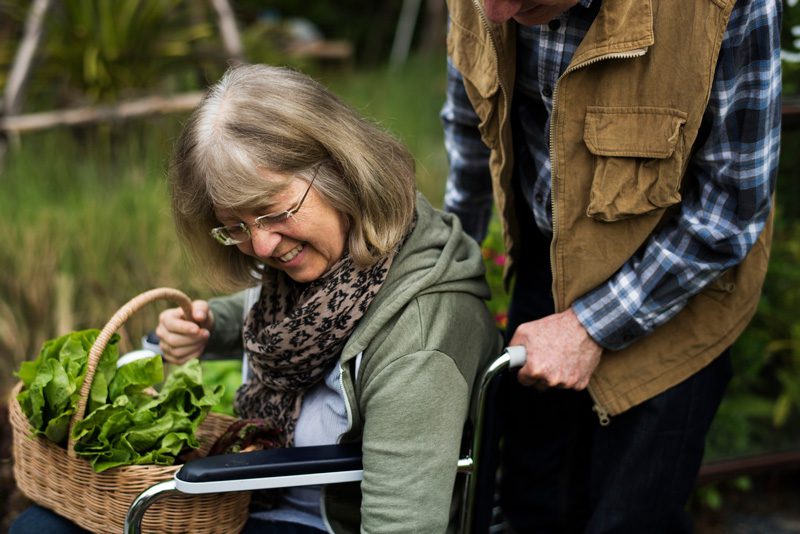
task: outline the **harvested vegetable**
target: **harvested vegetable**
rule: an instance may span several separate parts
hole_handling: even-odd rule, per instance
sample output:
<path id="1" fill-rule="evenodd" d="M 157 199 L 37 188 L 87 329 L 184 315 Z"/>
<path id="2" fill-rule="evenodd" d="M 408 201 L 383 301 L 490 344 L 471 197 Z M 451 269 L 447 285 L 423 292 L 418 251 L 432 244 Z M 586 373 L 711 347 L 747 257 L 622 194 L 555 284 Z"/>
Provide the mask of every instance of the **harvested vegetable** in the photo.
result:
<path id="1" fill-rule="evenodd" d="M 270 421 L 263 419 L 238 419 L 231 424 L 212 446 L 209 452 L 209 456 L 220 454 L 227 454 L 257 450 L 277 448 L 283 446 L 283 430 L 275 427 Z"/>
<path id="2" fill-rule="evenodd" d="M 74 411 L 86 373 L 88 355 L 92 345 L 99 334 L 98 329 L 89 329 L 68 334 L 46 342 L 36 360 L 23 362 L 17 374 L 22 381 L 24 386 L 17 399 L 35 434 L 44 436 L 57 444 L 65 445 L 69 424 Z M 109 342 L 100 359 L 87 404 L 87 413 L 106 402 L 108 384 L 115 373 L 119 337 L 115 334 Z"/>
<path id="3" fill-rule="evenodd" d="M 165 382 L 161 356 L 138 359 L 117 369 L 116 364 L 119 354 L 115 334 L 101 356 L 88 398 L 86 416 L 72 428 L 76 453 L 89 461 L 97 473 L 122 465 L 145 464 L 172 465 L 183 450 L 199 447 L 195 431 L 222 394 L 222 386 L 210 387 L 202 385 L 202 372 L 198 361 L 194 360 L 174 369 Z M 89 350 L 100 331 L 87 330 L 73 333 L 46 343 L 37 360 L 23 363 L 18 374 L 25 386 L 18 397 L 21 407 L 36 433 L 63 445 L 85 376 Z M 150 394 L 151 388 L 163 382 L 163 386 L 155 396 Z"/>
<path id="4" fill-rule="evenodd" d="M 73 428 L 76 453 L 90 461 L 96 472 L 123 465 L 143 464 L 172 465 L 183 449 L 200 447 L 195 431 L 222 394 L 222 386 L 210 388 L 203 385 L 200 364 L 195 359 L 173 370 L 155 398 L 143 393 L 144 389 L 160 382 L 164 378 L 160 356 L 133 361 L 119 369 L 109 387 L 109 402 L 88 415 Z"/>

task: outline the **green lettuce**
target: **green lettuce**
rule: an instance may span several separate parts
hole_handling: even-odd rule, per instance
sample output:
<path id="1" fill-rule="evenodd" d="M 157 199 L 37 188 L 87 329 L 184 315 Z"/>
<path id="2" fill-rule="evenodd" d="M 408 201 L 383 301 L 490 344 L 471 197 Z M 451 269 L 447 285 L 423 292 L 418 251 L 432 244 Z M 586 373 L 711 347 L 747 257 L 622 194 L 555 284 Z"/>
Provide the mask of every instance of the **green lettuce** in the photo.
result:
<path id="1" fill-rule="evenodd" d="M 23 362 L 17 374 L 24 386 L 17 399 L 35 434 L 44 436 L 54 442 L 62 445 L 66 442 L 69 423 L 74 412 L 85 376 L 89 352 L 100 331 L 96 329 L 89 329 L 68 334 L 46 342 L 36 360 Z M 102 354 L 90 394 L 87 411 L 91 410 L 98 405 L 96 398 L 102 395 L 107 383 L 114 374 L 119 353 L 118 346 L 119 336 L 114 334 Z"/>
<path id="2" fill-rule="evenodd" d="M 97 472 L 124 465 L 145 464 L 172 465 L 182 450 L 200 447 L 195 432 L 213 405 L 217 403 L 222 394 L 223 386 L 209 387 L 203 385 L 200 364 L 196 359 L 174 369 L 157 395 L 150 396 L 144 390 L 163 381 L 163 370 L 160 355 L 134 361 L 120 368 L 109 384 L 109 402 L 90 413 L 73 428 L 76 453 L 88 460 Z"/>
<path id="3" fill-rule="evenodd" d="M 138 464 L 172 465 L 182 451 L 200 446 L 195 432 L 210 410 L 222 397 L 224 386 L 211 387 L 203 385 L 201 367 L 197 359 L 175 368 L 165 380 L 161 356 L 138 359 L 117 369 L 119 336 L 114 335 L 102 355 L 90 390 L 85 417 L 72 428 L 76 453 L 90 462 L 97 473 L 114 467 Z M 66 442 L 69 427 L 86 373 L 88 353 L 98 334 L 99 330 L 86 330 L 69 334 L 47 342 L 36 360 L 23 363 L 17 374 L 25 385 L 17 398 L 34 432 L 62 445 Z M 160 391 L 154 395 L 154 388 L 163 382 Z"/>

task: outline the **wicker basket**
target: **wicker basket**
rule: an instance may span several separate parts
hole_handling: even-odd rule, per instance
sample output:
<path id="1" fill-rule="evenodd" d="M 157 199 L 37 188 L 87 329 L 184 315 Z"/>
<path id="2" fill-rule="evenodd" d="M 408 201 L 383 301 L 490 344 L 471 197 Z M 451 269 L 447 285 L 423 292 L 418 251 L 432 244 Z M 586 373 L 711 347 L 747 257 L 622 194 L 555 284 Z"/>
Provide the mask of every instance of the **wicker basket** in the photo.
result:
<path id="1" fill-rule="evenodd" d="M 157 483 L 171 479 L 180 466 L 137 465 L 114 468 L 97 474 L 86 460 L 76 457 L 71 437 L 66 450 L 44 438 L 34 436 L 16 398 L 23 385 L 19 382 L 13 390 L 9 405 L 13 437 L 14 474 L 19 488 L 33 501 L 58 513 L 84 528 L 97 533 L 122 533 L 125 516 L 132 501 L 145 489 Z M 247 519 L 250 496 L 249 491 L 218 494 L 194 495 L 178 494 L 162 499 L 149 508 L 142 523 L 142 532 L 163 534 L 184 532 L 199 533 L 234 533 L 240 531 Z M 106 324 L 90 351 L 87 372 L 70 428 L 82 417 L 95 371 L 101 355 L 112 335 L 131 315 L 150 302 L 163 299 L 175 301 L 188 313 L 191 309 L 191 300 L 180 291 L 168 288 L 159 288 L 141 294 L 124 305 Z M 225 415 L 210 413 L 198 429 L 201 455 L 205 455 L 213 443 L 234 419 Z"/>

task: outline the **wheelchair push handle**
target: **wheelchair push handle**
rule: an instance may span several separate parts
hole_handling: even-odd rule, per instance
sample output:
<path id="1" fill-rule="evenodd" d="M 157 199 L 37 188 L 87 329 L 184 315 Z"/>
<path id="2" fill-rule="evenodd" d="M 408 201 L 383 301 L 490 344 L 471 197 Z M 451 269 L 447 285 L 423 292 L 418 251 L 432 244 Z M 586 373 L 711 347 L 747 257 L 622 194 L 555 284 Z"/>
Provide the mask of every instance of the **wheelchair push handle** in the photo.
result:
<path id="1" fill-rule="evenodd" d="M 510 346 L 505 349 L 505 354 L 507 354 L 509 358 L 509 362 L 508 364 L 510 368 L 514 368 L 521 367 L 525 364 L 526 360 L 526 351 L 524 346 L 520 345 L 516 345 L 514 346 Z"/>

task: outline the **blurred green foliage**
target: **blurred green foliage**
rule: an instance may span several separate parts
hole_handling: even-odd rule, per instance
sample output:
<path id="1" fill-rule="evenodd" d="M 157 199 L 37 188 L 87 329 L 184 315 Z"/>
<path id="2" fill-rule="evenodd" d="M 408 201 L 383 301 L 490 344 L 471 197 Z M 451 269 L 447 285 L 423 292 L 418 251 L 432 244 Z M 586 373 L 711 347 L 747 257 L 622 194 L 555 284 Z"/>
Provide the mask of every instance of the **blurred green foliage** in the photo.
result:
<path id="1" fill-rule="evenodd" d="M 326 38 L 347 40 L 354 45 L 357 62 L 363 66 L 375 66 L 388 57 L 403 0 L 384 0 L 380 2 L 367 2 L 363 0 L 341 0 L 334 2 L 319 0 L 300 2 L 292 0 L 273 0 L 267 3 L 260 0 L 237 0 L 232 2 L 238 19 L 245 28 L 259 21 L 302 19 L 311 20 Z"/>
<path id="2" fill-rule="evenodd" d="M 3 192 L 0 201 L 0 359 L 4 371 L 36 352 L 42 341 L 54 337 L 61 317 L 57 301 L 71 301 L 74 327 L 98 327 L 118 306 L 136 293 L 160 285 L 178 286 L 194 297 L 210 297 L 201 278 L 186 265 L 171 227 L 163 178 L 170 148 L 182 117 L 141 119 L 122 126 L 102 125 L 71 130 L 62 129 L 23 136 L 19 148 L 9 153 L 2 176 Z M 364 64 L 379 63 L 387 58 L 402 0 L 373 3 L 353 0 L 334 3 L 318 0 L 301 3 L 279 0 L 266 5 L 258 0 L 233 1 L 248 60 L 295 66 L 319 77 L 343 98 L 399 136 L 409 146 L 417 159 L 419 188 L 437 205 L 441 204 L 447 167 L 437 115 L 444 96 L 444 56 L 417 57 L 400 70 L 385 68 L 363 69 Z M 135 95 L 201 89 L 218 78 L 227 66 L 215 20 L 208 3 L 183 0 L 66 0 L 54 3 L 29 89 L 27 111 L 117 100 Z M 796 132 L 785 133 L 778 196 L 779 208 L 770 270 L 757 316 L 734 348 L 735 375 L 709 437 L 709 458 L 797 444 L 800 427 L 800 185 L 797 175 L 800 138 Z M 356 46 L 356 70 L 330 71 L 284 52 L 289 35 L 286 19 L 302 16 L 315 22 L 327 38 L 349 40 Z M 0 86 L 4 82 L 20 37 L 30 0 L 0 0 Z M 490 305 L 501 327 L 508 300 L 500 279 L 504 258 L 496 220 L 483 249 L 493 296 Z M 787 53 L 798 52 L 800 9 L 784 1 L 783 46 Z M 784 63 L 784 91 L 787 96 L 800 92 L 800 63 Z M 128 336 L 134 341 L 155 322 L 155 311 L 132 319 Z"/>
<path id="3" fill-rule="evenodd" d="M 26 97 L 33 108 L 58 108 L 108 102 L 145 93 L 184 90 L 204 82 L 203 73 L 209 69 L 224 70 L 224 61 L 215 26 L 205 2 L 188 2 L 181 0 L 71 0 L 63 2 L 54 2 L 45 19 L 43 39 L 37 53 Z M 27 13 L 27 2 L 22 0 L 7 0 L 0 5 L 0 15 L 15 22 L 14 26 L 0 26 L 0 67 L 10 67 Z M 4 84 L 7 68 L 2 68 Z"/>
<path id="4" fill-rule="evenodd" d="M 781 0 L 783 5 L 783 16 L 781 32 L 781 46 L 784 52 L 784 57 L 791 60 L 783 64 L 783 88 L 785 93 L 795 95 L 800 93 L 800 7 L 797 6 L 796 0 Z"/>
<path id="5" fill-rule="evenodd" d="M 64 84 L 62 91 L 70 91 L 69 95 L 62 95 L 68 102 L 84 98 L 91 103 L 114 101 L 135 91 L 162 89 L 165 82 L 164 73 L 192 67 L 196 56 L 195 46 L 201 41 L 210 39 L 214 34 L 214 27 L 202 15 L 193 13 L 189 4 L 180 0 L 117 0 L 113 1 L 73 0 L 55 3 L 53 13 L 48 17 L 46 45 L 43 52 L 47 60 L 40 74 L 49 85 L 60 82 Z"/>
<path id="6" fill-rule="evenodd" d="M 30 109 L 51 109 L 114 101 L 146 93 L 183 91 L 202 88 L 219 77 L 228 65 L 215 13 L 207 1 L 178 0 L 66 0 L 54 3 L 47 14 L 44 34 L 26 98 Z M 279 0 L 266 4 L 258 0 L 230 1 L 248 61 L 290 65 L 310 71 L 318 66 L 314 60 L 289 54 L 290 44 L 305 27 L 327 39 L 344 40 L 353 45 L 355 60 L 361 66 L 377 66 L 388 58 L 402 1 L 368 2 L 353 0 L 333 3 L 320 0 L 301 3 Z M 0 86 L 4 85 L 23 31 L 31 0 L 0 0 Z"/>

